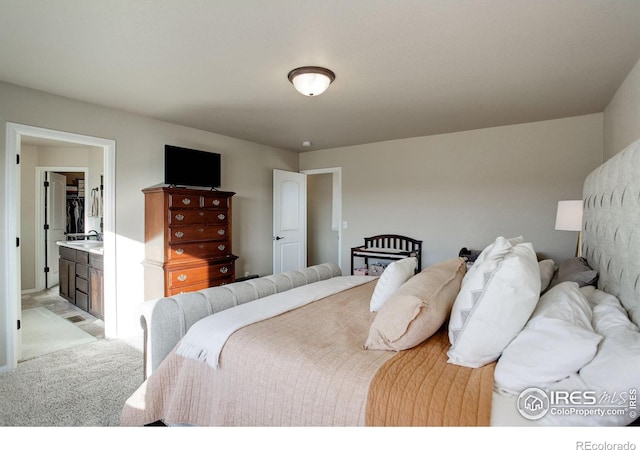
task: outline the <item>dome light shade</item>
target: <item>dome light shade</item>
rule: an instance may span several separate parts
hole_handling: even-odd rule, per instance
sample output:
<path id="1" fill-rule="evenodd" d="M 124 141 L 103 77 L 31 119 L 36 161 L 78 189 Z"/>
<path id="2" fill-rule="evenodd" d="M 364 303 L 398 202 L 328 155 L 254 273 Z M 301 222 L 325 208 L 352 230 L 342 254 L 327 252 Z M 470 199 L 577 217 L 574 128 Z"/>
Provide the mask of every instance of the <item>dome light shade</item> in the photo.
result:
<path id="1" fill-rule="evenodd" d="M 316 96 L 323 93 L 335 79 L 335 74 L 330 70 L 325 68 L 313 66 L 307 66 L 294 69 L 288 73 L 288 80 L 293 84 L 297 91 L 306 96 Z"/>

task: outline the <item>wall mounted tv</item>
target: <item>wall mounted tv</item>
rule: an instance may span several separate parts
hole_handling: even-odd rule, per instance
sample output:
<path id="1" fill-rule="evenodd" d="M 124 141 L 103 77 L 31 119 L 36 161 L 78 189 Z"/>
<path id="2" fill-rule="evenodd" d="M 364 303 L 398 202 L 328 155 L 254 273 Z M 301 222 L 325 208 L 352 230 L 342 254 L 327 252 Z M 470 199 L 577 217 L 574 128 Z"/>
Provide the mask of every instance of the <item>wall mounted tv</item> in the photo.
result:
<path id="1" fill-rule="evenodd" d="M 182 186 L 207 187 L 216 188 L 221 186 L 221 154 L 167 145 L 165 145 L 165 172 L 164 183 L 169 185 Z"/>

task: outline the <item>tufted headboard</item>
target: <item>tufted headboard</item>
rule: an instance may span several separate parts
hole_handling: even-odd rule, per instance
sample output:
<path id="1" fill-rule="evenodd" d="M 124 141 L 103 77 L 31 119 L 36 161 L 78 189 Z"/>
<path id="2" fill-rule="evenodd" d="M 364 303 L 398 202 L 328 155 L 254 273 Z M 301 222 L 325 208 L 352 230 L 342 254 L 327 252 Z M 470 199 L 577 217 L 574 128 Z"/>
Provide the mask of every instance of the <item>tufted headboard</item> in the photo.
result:
<path id="1" fill-rule="evenodd" d="M 590 266 L 599 272 L 598 288 L 618 297 L 634 323 L 640 326 L 640 140 L 638 140 L 594 170 L 585 180 L 583 193 L 584 207 L 582 254 L 587 260 Z"/>

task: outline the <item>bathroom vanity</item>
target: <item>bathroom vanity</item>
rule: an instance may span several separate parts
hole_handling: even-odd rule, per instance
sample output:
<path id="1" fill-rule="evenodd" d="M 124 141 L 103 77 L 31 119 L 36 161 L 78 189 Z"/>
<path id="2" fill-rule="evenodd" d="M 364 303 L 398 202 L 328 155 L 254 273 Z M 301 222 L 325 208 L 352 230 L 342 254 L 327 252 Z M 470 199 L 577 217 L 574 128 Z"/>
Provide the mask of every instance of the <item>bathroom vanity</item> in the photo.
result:
<path id="1" fill-rule="evenodd" d="M 81 309 L 100 319 L 104 320 L 104 301 L 103 250 L 103 243 L 99 241 L 84 240 L 84 241 L 58 241 L 59 251 L 59 288 L 61 296 Z"/>

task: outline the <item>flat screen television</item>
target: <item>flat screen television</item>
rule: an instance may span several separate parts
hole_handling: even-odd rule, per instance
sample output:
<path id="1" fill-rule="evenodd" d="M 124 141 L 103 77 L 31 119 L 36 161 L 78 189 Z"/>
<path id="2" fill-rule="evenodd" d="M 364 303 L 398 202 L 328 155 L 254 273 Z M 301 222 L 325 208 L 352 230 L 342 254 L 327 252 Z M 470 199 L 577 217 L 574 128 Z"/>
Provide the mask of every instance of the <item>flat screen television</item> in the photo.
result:
<path id="1" fill-rule="evenodd" d="M 217 188 L 221 186 L 221 154 L 168 145 L 165 145 L 165 175 L 164 183 L 169 185 L 182 186 L 206 187 Z"/>

